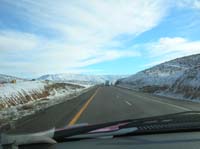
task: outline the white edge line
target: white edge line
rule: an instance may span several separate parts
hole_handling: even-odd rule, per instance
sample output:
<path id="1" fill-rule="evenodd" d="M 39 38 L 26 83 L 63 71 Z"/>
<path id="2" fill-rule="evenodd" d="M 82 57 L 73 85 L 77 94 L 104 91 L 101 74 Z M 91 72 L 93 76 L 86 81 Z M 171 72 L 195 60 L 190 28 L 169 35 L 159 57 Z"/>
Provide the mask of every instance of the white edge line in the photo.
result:
<path id="1" fill-rule="evenodd" d="M 132 104 L 130 102 L 126 101 L 125 102 L 130 106 L 132 106 Z"/>
<path id="2" fill-rule="evenodd" d="M 169 106 L 181 109 L 186 111 L 190 111 L 190 109 L 183 107 L 171 104 L 164 102 L 152 99 L 149 99 L 154 101 L 156 101 L 154 102 L 165 104 Z"/>

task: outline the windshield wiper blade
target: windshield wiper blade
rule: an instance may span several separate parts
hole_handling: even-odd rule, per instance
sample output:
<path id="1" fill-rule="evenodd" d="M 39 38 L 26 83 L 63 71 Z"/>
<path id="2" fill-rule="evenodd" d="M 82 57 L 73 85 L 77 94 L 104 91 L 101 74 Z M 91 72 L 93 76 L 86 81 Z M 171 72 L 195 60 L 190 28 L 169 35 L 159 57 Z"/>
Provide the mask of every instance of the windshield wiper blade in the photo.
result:
<path id="1" fill-rule="evenodd" d="M 152 133 L 166 132 L 185 131 L 200 130 L 200 111 L 186 111 L 188 112 L 183 112 L 161 116 L 159 116 L 137 119 L 132 119 L 121 121 L 105 123 L 101 124 L 91 125 L 74 128 L 68 128 L 56 130 L 54 129 L 43 132 L 31 134 L 6 134 L 1 135 L 1 144 L 7 145 L 10 144 L 20 145 L 24 144 L 43 143 L 53 143 L 70 140 L 71 139 L 75 139 L 101 137 L 105 137 L 109 136 L 113 137 L 117 137 L 129 135 L 145 134 Z M 118 125 L 117 129 L 113 131 L 109 131 L 99 132 L 95 130 L 103 129 L 107 127 L 110 127 Z"/>
<path id="2" fill-rule="evenodd" d="M 10 148 L 18 148 L 19 145 L 31 144 L 38 143 L 50 143 L 48 144 L 56 143 L 57 141 L 59 142 L 69 137 L 78 135 L 83 134 L 85 134 L 94 130 L 100 129 L 106 127 L 107 127 L 121 123 L 127 123 L 131 120 L 126 120 L 124 121 L 112 122 L 100 124 L 86 126 L 74 128 L 68 128 L 56 130 L 54 128 L 46 131 L 36 133 L 22 134 L 1 134 L 0 137 L 0 145 L 6 146 L 10 146 Z M 123 133 L 118 132 L 121 134 Z"/>
<path id="3" fill-rule="evenodd" d="M 116 131 L 111 132 L 91 133 L 89 131 L 83 134 L 65 137 L 64 141 L 68 140 L 69 139 L 78 139 L 91 138 L 108 136 L 115 137 L 126 136 L 132 134 L 130 135 L 135 135 L 156 133 L 177 132 L 183 132 L 196 130 L 200 130 L 200 111 L 185 111 L 187 112 L 182 112 L 170 114 L 162 116 L 157 116 L 145 118 L 137 119 L 130 120 L 126 121 L 126 124 L 119 126 L 118 130 Z M 111 124 L 107 127 L 112 126 Z M 122 122 L 117 122 L 120 123 L 124 123 Z M 117 124 L 116 122 L 115 125 Z"/>
<path id="4" fill-rule="evenodd" d="M 86 134 L 95 130 L 96 130 L 107 127 L 113 126 L 119 124 L 123 124 L 125 125 L 132 121 L 133 120 L 125 120 L 123 121 L 110 122 L 106 123 L 98 124 L 85 126 L 83 127 L 71 128 L 63 129 L 56 131 L 53 138 L 57 141 L 59 142 L 61 141 L 65 141 L 66 139 L 67 138 L 78 135 Z"/>
<path id="5" fill-rule="evenodd" d="M 108 138 L 121 135 L 125 135 L 131 133 L 132 133 L 138 130 L 137 127 L 132 127 L 134 128 L 125 128 L 113 131 L 107 132 L 90 133 L 77 135 L 66 138 L 69 140 L 72 139 L 79 139 L 94 138 Z"/>

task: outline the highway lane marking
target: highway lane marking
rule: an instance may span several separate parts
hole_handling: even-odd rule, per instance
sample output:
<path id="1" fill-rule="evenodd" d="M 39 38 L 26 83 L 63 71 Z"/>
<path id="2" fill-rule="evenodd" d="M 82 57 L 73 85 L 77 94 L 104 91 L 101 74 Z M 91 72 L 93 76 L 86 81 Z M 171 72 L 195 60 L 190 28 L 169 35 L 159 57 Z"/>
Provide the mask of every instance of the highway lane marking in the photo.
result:
<path id="1" fill-rule="evenodd" d="M 153 99 L 149 99 L 149 98 L 147 99 L 158 103 L 159 103 L 167 105 L 173 107 L 186 111 L 192 111 L 190 109 L 176 105 L 175 105 L 168 103 L 160 101 Z M 146 97 L 139 95 L 135 95 L 141 97 L 142 99 L 146 98 L 148 97 Z"/>
<path id="2" fill-rule="evenodd" d="M 126 101 L 125 102 L 130 106 L 132 106 L 132 104 L 130 102 Z"/>
<path id="3" fill-rule="evenodd" d="M 192 111 L 190 109 L 176 105 L 175 105 L 168 103 L 156 100 L 152 99 L 149 99 L 158 103 L 160 103 L 173 107 L 186 111 Z"/>
<path id="4" fill-rule="evenodd" d="M 81 115 L 86 109 L 92 100 L 93 100 L 97 93 L 99 89 L 99 87 L 95 92 L 87 101 L 82 107 L 79 111 L 72 119 L 69 123 L 68 126 L 71 126 L 75 124 Z"/>

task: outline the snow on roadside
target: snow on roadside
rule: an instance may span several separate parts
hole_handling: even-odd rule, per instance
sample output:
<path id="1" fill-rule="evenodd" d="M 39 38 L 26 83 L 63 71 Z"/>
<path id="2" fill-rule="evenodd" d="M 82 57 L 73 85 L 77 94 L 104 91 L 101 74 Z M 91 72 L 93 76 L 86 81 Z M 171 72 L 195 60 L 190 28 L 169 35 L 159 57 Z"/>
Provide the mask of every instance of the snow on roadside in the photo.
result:
<path id="1" fill-rule="evenodd" d="M 195 101 L 195 102 L 199 100 L 200 102 L 200 54 L 195 54 L 197 55 L 193 55 L 180 58 L 166 62 L 144 70 L 139 72 L 134 75 L 130 76 L 130 77 L 118 80 L 116 85 L 121 86 L 126 86 L 132 89 L 133 89 L 144 92 L 160 95 L 169 97 L 173 97 L 177 99 L 184 100 Z"/>
<path id="2" fill-rule="evenodd" d="M 1 125 L 8 124 L 13 125 L 15 121 L 23 117 L 34 113 L 59 103 L 63 102 L 67 100 L 73 99 L 73 97 L 77 96 L 88 90 L 91 86 L 89 87 L 83 87 L 83 86 L 66 83 L 55 83 L 47 81 L 28 81 L 30 82 L 25 82 L 17 84 L 5 84 L 5 89 L 2 88 L 0 96 L 13 98 L 15 96 L 20 96 L 19 93 L 31 94 L 33 92 L 32 91 L 40 93 L 45 92 L 47 92 L 46 96 L 42 98 L 28 101 L 28 102 L 20 104 L 16 104 L 15 106 L 11 106 L 1 109 L 0 110 L 0 127 L 1 129 Z M 2 101 L 4 102 L 8 100 L 1 100 L 1 97 L 0 99 L 0 104 Z M 7 93 L 6 89 L 10 90 Z M 2 91 L 4 89 L 5 93 Z"/>
<path id="3" fill-rule="evenodd" d="M 17 95 L 19 92 L 23 94 L 23 92 L 31 92 L 33 91 L 42 92 L 43 89 L 44 91 L 44 85 L 45 87 L 46 83 L 39 81 L 25 81 L 21 82 L 18 83 L 18 81 L 16 84 L 12 83 L 8 83 L 0 85 L 0 96 L 1 100 L 2 98 L 6 99 L 11 97 Z"/>
<path id="4" fill-rule="evenodd" d="M 45 96 L 47 95 L 44 95 L 45 87 L 47 84 L 46 82 L 42 81 L 22 81 L 24 82 L 9 83 L 1 84 L 0 87 L 0 109 L 5 108 L 6 108 L 20 104 L 23 104 L 29 102 L 33 100 L 36 100 Z"/>
<path id="5" fill-rule="evenodd" d="M 27 115 L 29 115 L 41 110 L 42 110 L 51 106 L 58 104 L 67 100 L 69 100 L 76 96 L 77 96 L 86 91 L 88 90 L 86 89 L 82 89 L 66 91 L 67 90 L 61 89 L 60 90 L 52 89 L 54 90 L 54 94 L 53 92 L 47 97 L 40 100 L 34 101 L 32 101 L 28 103 L 21 105 L 19 105 L 4 109 L 0 111 L 1 118 L 4 119 L 8 119 L 9 121 L 14 120 L 16 120 Z"/>
<path id="6" fill-rule="evenodd" d="M 187 101 L 200 103 L 200 98 L 186 97 L 188 98 L 184 97 L 184 95 L 180 93 L 166 92 L 157 92 L 153 94 L 160 96 L 165 97 L 166 97 L 177 100 L 182 100 Z"/>
<path id="7" fill-rule="evenodd" d="M 14 80 L 18 81 L 16 82 L 21 82 L 27 80 L 25 79 L 20 78 L 13 76 L 9 76 L 4 74 L 0 74 L 0 83 L 9 83 Z"/>
<path id="8" fill-rule="evenodd" d="M 83 83 L 79 82 L 80 83 L 76 82 L 78 83 L 74 82 L 72 82 L 68 81 L 70 82 L 66 81 L 65 83 L 69 83 L 70 84 L 84 86 L 82 87 L 88 88 L 94 86 L 94 84 L 90 84 L 85 82 L 86 83 L 81 82 Z"/>

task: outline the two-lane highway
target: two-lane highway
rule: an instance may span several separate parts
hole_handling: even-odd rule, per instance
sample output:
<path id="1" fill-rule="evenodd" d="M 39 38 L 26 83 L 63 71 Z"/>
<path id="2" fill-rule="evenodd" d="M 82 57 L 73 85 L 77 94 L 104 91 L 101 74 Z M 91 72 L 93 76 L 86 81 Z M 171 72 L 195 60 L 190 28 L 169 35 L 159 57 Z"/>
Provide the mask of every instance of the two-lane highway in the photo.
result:
<path id="1" fill-rule="evenodd" d="M 155 96 L 151 96 L 151 97 L 147 94 L 140 93 L 126 90 L 124 89 L 113 87 L 102 87 L 93 99 L 88 107 L 82 114 L 79 119 L 76 123 L 87 123 L 92 124 L 106 122 L 121 120 L 145 117 L 167 114 L 192 110 L 187 107 L 183 106 L 181 106 L 177 103 L 183 103 L 178 101 L 174 101 L 173 103 L 169 103 L 167 98 L 166 100 L 162 99 L 162 100 Z"/>
<path id="2" fill-rule="evenodd" d="M 36 114 L 25 118 L 18 121 L 16 127 L 11 131 L 24 132 L 32 132 L 44 130 L 54 127 L 58 127 L 56 128 L 82 123 L 94 124 L 114 121 L 154 116 L 193 110 L 200 110 L 200 103 L 196 103 L 185 101 L 171 99 L 133 91 L 116 87 L 110 86 L 103 86 L 91 90 L 88 92 L 74 99 L 69 100 L 64 103 L 56 105 Z"/>

